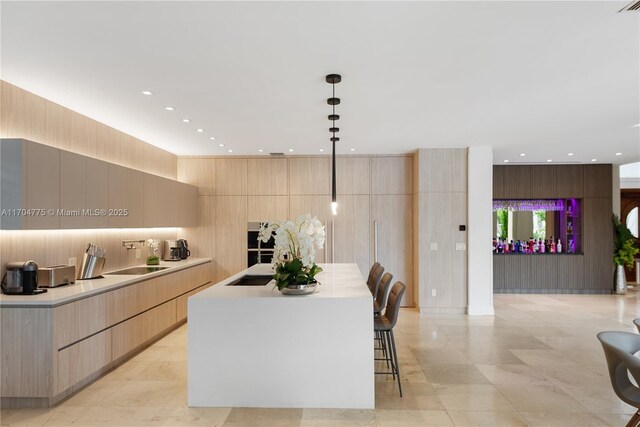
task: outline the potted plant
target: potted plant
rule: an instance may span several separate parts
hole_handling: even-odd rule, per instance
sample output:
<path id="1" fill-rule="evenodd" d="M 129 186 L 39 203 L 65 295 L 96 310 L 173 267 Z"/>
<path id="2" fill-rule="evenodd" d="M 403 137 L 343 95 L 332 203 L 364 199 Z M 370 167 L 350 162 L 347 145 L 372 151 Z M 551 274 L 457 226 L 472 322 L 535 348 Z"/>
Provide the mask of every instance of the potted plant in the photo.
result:
<path id="1" fill-rule="evenodd" d="M 613 260 L 616 267 L 615 278 L 615 292 L 618 294 L 625 294 L 627 285 L 624 268 L 625 266 L 632 267 L 635 256 L 640 250 L 636 246 L 632 234 L 625 224 L 621 223 L 619 219 L 616 215 L 613 215 L 613 222 L 615 233 Z"/>
<path id="2" fill-rule="evenodd" d="M 323 270 L 315 262 L 316 249 L 322 249 L 325 241 L 325 231 L 323 226 L 317 218 L 307 214 L 299 217 L 294 221 L 273 221 L 262 225 L 260 230 L 258 239 L 266 243 L 273 235 L 275 241 L 273 258 L 275 286 L 284 294 L 306 294 L 314 292 L 317 282 L 314 277 Z"/>
<path id="3" fill-rule="evenodd" d="M 159 265 L 159 261 L 160 261 L 159 257 L 157 254 L 159 246 L 159 241 L 155 239 L 149 239 L 148 238 L 147 243 L 149 247 L 149 254 L 147 257 L 146 261 L 146 265 Z"/>

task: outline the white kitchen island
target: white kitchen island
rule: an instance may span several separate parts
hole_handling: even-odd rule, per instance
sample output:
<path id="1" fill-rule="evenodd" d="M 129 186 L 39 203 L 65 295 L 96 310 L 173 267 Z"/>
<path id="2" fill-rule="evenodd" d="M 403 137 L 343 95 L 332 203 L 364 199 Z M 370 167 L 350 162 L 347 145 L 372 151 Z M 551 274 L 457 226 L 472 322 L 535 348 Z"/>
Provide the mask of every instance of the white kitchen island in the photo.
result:
<path id="1" fill-rule="evenodd" d="M 323 271 L 315 277 L 321 284 L 314 294 L 306 296 L 285 296 L 275 289 L 273 281 L 264 286 L 225 286 L 242 276 L 272 274 L 271 265 L 254 266 L 189 298 L 188 303 L 188 406 L 201 407 L 339 408 L 374 408 L 374 367 L 372 297 L 356 264 L 322 264 Z"/>

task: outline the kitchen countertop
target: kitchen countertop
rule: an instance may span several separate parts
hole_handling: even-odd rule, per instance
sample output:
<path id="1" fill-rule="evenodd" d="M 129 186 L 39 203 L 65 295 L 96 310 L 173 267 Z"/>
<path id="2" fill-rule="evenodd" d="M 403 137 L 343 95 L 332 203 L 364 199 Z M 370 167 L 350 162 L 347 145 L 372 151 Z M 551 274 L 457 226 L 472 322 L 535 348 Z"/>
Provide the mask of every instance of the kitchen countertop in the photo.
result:
<path id="1" fill-rule="evenodd" d="M 10 295 L 0 294 L 0 307 L 53 307 L 113 290 L 138 282 L 145 281 L 211 261 L 211 258 L 191 258 L 180 261 L 161 261 L 159 266 L 170 267 L 166 269 L 142 275 L 109 275 L 109 272 L 105 272 L 102 278 L 83 280 L 78 280 L 73 284 L 52 288 L 47 288 L 47 292 L 39 295 Z M 141 263 L 140 267 L 147 267 Z M 125 269 L 121 268 L 115 271 Z"/>
<path id="2" fill-rule="evenodd" d="M 281 294 L 277 289 L 273 280 L 264 286 L 225 286 L 244 275 L 272 275 L 273 271 L 271 264 L 257 264 L 226 279 L 190 298 L 203 299 L 236 299 L 259 298 L 284 298 L 288 300 L 293 300 L 297 298 L 357 298 L 366 297 L 371 299 L 371 294 L 366 286 L 361 273 L 355 264 L 346 264 L 337 263 L 333 264 L 318 264 L 324 269 L 315 277 L 319 283 L 314 294 L 303 296 L 289 296 Z"/>

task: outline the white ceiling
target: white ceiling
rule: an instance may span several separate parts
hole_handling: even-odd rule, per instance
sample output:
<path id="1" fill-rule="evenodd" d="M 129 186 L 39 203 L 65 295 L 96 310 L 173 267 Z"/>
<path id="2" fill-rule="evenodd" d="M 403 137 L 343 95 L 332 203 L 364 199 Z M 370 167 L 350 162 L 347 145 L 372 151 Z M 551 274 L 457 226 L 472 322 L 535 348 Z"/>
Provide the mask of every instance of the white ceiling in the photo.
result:
<path id="1" fill-rule="evenodd" d="M 320 147 L 330 151 L 326 99 L 332 93 L 323 76 L 334 71 L 343 75 L 343 82 L 336 86 L 337 97 L 342 97 L 339 153 L 404 153 L 423 147 L 494 146 L 494 162 L 590 161 L 628 163 L 640 160 L 640 113 L 640 13 L 617 13 L 628 1 L 580 2 L 245 2 L 1 2 L 1 78 L 179 155 L 227 154 L 253 154 L 293 150 L 293 154 L 319 154 Z M 154 96 L 143 96 L 140 90 L 153 90 Z M 162 109 L 168 105 L 176 107 L 172 113 Z"/>

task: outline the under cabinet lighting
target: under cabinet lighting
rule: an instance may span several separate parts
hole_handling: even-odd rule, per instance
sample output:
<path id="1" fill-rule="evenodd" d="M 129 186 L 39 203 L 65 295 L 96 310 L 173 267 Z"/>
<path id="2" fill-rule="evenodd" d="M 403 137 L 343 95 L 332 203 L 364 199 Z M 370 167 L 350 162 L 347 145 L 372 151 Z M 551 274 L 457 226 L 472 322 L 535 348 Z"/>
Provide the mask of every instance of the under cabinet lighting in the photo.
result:
<path id="1" fill-rule="evenodd" d="M 202 133 L 205 131 L 205 130 L 201 128 L 199 128 L 195 130 L 197 131 L 195 132 Z"/>
<path id="2" fill-rule="evenodd" d="M 154 94 L 150 91 L 148 90 L 143 90 L 140 92 L 144 95 L 148 95 L 147 96 Z"/>
<path id="3" fill-rule="evenodd" d="M 182 119 L 182 122 L 185 123 L 189 123 L 190 121 L 190 119 L 186 118 Z"/>
<path id="4" fill-rule="evenodd" d="M 163 108 L 167 111 L 174 111 L 174 107 L 170 106 L 166 106 Z"/>

